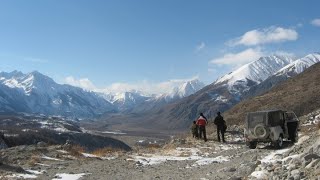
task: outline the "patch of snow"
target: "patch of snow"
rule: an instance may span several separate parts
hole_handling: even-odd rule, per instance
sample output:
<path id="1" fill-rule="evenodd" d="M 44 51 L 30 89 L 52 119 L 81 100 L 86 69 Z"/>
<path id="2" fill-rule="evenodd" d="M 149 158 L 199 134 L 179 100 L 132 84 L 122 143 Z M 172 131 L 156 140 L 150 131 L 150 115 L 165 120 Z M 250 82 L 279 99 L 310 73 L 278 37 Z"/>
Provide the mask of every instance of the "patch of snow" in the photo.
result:
<path id="1" fill-rule="evenodd" d="M 225 102 L 223 103 L 228 102 L 228 99 L 226 97 L 222 96 L 218 96 L 215 100 L 215 101 L 220 102 Z"/>
<path id="2" fill-rule="evenodd" d="M 11 179 L 12 178 L 16 178 L 21 179 L 19 178 L 26 179 L 35 179 L 38 177 L 36 175 L 28 174 L 13 174 L 11 175 L 5 176 L 5 178 Z"/>
<path id="3" fill-rule="evenodd" d="M 206 165 L 214 163 L 220 163 L 230 161 L 229 157 L 219 156 L 218 157 L 212 158 L 204 158 L 197 161 L 191 166 L 199 166 Z"/>
<path id="4" fill-rule="evenodd" d="M 300 139 L 298 141 L 295 145 L 301 145 L 302 143 L 310 138 L 309 136 L 303 136 L 298 138 Z"/>
<path id="5" fill-rule="evenodd" d="M 57 152 L 59 152 L 63 154 L 68 154 L 70 153 L 64 150 L 57 150 Z"/>
<path id="6" fill-rule="evenodd" d="M 166 155 L 144 154 L 143 156 L 132 156 L 133 160 L 144 166 L 149 165 L 153 165 L 162 163 L 168 161 L 197 161 L 191 166 L 198 166 L 205 165 L 213 163 L 220 163 L 225 162 L 230 160 L 228 159 L 230 158 L 221 156 L 215 157 L 204 157 L 197 154 L 201 151 L 197 148 L 177 148 L 173 151 L 169 153 L 171 154 L 167 155 Z"/>
<path id="7" fill-rule="evenodd" d="M 112 157 L 101 157 L 102 160 L 112 160 L 118 158 L 114 156 L 110 156 Z"/>
<path id="8" fill-rule="evenodd" d="M 34 163 L 37 165 L 46 167 L 50 167 L 50 165 L 39 163 Z"/>
<path id="9" fill-rule="evenodd" d="M 281 160 L 279 159 L 279 155 L 281 155 L 290 150 L 290 148 L 286 148 L 286 149 L 277 150 L 274 152 L 265 157 L 261 160 L 261 163 L 273 163 L 277 161 L 277 160 Z"/>
<path id="10" fill-rule="evenodd" d="M 90 175 L 90 173 L 73 174 L 60 173 L 62 174 L 56 174 L 54 179 L 51 180 L 77 180 L 87 175 Z"/>
<path id="11" fill-rule="evenodd" d="M 28 170 L 24 170 L 32 174 L 39 175 L 40 175 L 46 172 L 47 171 L 42 170 L 42 171 Z"/>
<path id="12" fill-rule="evenodd" d="M 55 158 L 50 157 L 43 155 L 41 158 L 43 159 L 57 161 L 63 161 L 63 160 Z"/>
<path id="13" fill-rule="evenodd" d="M 98 158 L 100 157 L 92 154 L 86 153 L 82 153 L 83 156 L 87 158 Z"/>
<path id="14" fill-rule="evenodd" d="M 262 171 L 255 171 L 249 176 L 259 179 L 268 179 L 268 176 L 266 172 Z"/>
<path id="15" fill-rule="evenodd" d="M 116 131 L 105 131 L 101 133 L 108 134 L 120 135 L 124 135 L 127 134 L 122 132 L 118 131 L 120 132 Z"/>
<path id="16" fill-rule="evenodd" d="M 52 103 L 58 105 L 62 104 L 62 100 L 60 99 L 55 99 L 51 102 L 54 102 Z"/>
<path id="17" fill-rule="evenodd" d="M 19 137 L 19 134 L 4 134 L 5 137 Z"/>
<path id="18" fill-rule="evenodd" d="M 58 127 L 53 129 L 56 131 L 59 132 L 71 132 L 69 130 L 63 127 Z"/>

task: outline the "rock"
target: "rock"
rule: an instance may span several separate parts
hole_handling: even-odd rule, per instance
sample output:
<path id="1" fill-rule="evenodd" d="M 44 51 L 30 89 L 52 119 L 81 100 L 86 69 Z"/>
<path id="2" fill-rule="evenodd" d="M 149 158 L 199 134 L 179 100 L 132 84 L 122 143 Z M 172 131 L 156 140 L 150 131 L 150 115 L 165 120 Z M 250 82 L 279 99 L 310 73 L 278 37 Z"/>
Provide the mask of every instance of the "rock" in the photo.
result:
<path id="1" fill-rule="evenodd" d="M 274 167 L 273 166 L 269 166 L 266 168 L 268 172 L 270 172 L 274 170 Z"/>
<path id="2" fill-rule="evenodd" d="M 226 171 L 231 172 L 235 172 L 236 170 L 236 168 L 230 168 Z"/>
<path id="3" fill-rule="evenodd" d="M 309 169 L 315 167 L 318 163 L 319 165 L 320 159 L 315 159 L 313 160 L 304 168 Z"/>
<path id="4" fill-rule="evenodd" d="M 300 170 L 298 169 L 294 169 L 296 170 L 293 170 L 290 172 L 291 176 L 295 177 L 295 176 L 299 175 L 300 178 Z"/>
<path id="5" fill-rule="evenodd" d="M 309 154 L 305 156 L 304 159 L 306 161 L 312 161 L 312 159 L 319 159 L 320 157 L 319 155 L 315 154 Z"/>
<path id="6" fill-rule="evenodd" d="M 251 159 L 251 161 L 257 161 L 258 158 L 257 155 L 254 155 Z"/>
<path id="7" fill-rule="evenodd" d="M 46 143 L 42 141 L 38 142 L 37 145 L 39 147 L 43 147 L 47 146 L 47 143 Z"/>
<path id="8" fill-rule="evenodd" d="M 272 180 L 280 180 L 280 177 L 278 176 L 274 176 L 273 175 Z"/>
<path id="9" fill-rule="evenodd" d="M 243 178 L 239 177 L 231 177 L 230 180 L 241 180 Z"/>
<path id="10" fill-rule="evenodd" d="M 296 169 L 296 165 L 295 164 L 291 164 L 286 168 L 290 171 L 291 171 L 295 169 Z"/>

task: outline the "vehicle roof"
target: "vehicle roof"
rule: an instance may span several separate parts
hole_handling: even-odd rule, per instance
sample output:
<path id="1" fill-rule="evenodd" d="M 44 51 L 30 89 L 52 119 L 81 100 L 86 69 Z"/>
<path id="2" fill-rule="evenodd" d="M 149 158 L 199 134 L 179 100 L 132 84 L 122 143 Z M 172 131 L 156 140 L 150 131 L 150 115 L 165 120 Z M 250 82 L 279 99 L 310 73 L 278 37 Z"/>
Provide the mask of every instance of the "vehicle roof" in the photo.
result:
<path id="1" fill-rule="evenodd" d="M 260 111 L 248 112 L 251 113 L 263 113 L 276 112 L 281 111 L 286 112 L 283 110 L 278 109 L 276 110 L 264 110 Z"/>

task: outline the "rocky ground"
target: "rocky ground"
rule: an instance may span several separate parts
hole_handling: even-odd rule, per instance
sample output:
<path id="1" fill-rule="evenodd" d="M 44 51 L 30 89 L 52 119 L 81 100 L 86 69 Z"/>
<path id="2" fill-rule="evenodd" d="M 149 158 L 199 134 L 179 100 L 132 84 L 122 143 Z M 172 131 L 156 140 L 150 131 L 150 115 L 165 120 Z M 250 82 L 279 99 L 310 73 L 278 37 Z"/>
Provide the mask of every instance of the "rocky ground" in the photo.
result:
<path id="1" fill-rule="evenodd" d="M 80 147 L 70 145 L 54 146 L 49 146 L 42 144 L 27 146 L 19 146 L 7 149 L 0 150 L 1 159 L 0 172 L 0 179 L 102 179 L 208 179 L 316 179 L 320 179 L 320 133 L 319 128 L 315 125 L 309 124 L 301 128 L 299 142 L 293 145 L 287 142 L 282 150 L 276 150 L 267 144 L 259 144 L 256 149 L 248 149 L 245 145 L 240 131 L 233 130 L 227 133 L 227 143 L 220 143 L 216 141 L 214 133 L 209 135 L 209 141 L 206 142 L 189 137 L 185 138 L 174 138 L 168 143 L 164 145 L 152 144 L 141 146 L 136 145 L 131 152 L 124 152 L 113 149 L 104 149 L 88 154 Z"/>

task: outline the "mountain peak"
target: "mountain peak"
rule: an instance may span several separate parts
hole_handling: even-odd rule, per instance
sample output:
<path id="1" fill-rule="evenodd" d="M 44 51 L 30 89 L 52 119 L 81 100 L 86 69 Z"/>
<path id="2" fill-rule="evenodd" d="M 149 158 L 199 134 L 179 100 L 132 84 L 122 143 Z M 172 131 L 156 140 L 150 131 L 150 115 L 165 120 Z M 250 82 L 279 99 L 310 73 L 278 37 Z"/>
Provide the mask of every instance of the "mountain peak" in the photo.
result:
<path id="1" fill-rule="evenodd" d="M 293 61 L 292 57 L 286 56 L 273 55 L 269 56 L 261 57 L 258 60 L 254 61 L 242 66 L 236 70 L 218 79 L 215 83 L 215 84 L 224 83 L 224 82 L 230 85 L 231 86 L 237 83 L 238 82 L 247 81 L 249 80 L 254 82 L 259 83 L 266 79 L 270 76 L 272 75 L 280 69 Z"/>

